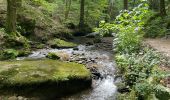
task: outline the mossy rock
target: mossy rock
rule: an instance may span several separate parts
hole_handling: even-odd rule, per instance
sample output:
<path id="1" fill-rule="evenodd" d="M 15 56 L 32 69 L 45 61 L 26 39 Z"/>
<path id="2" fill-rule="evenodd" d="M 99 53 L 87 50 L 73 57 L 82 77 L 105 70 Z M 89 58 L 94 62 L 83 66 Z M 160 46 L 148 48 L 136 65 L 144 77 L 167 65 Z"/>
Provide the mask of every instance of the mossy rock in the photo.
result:
<path id="1" fill-rule="evenodd" d="M 56 39 L 48 41 L 48 44 L 53 48 L 70 48 L 78 46 L 77 45 L 77 44 L 70 42 L 65 41 L 60 39 Z"/>
<path id="2" fill-rule="evenodd" d="M 19 34 L 21 33 L 13 33 L 21 36 L 8 36 L 8 35 L 4 37 L 5 39 L 5 44 L 4 45 L 8 48 L 22 49 L 25 48 L 26 49 L 30 48 L 30 46 L 27 39 L 24 37 Z"/>
<path id="3" fill-rule="evenodd" d="M 170 98 L 170 89 L 165 87 L 161 85 L 157 85 L 156 90 L 156 97 L 160 100 L 169 100 Z"/>
<path id="4" fill-rule="evenodd" d="M 46 57 L 50 59 L 57 60 L 55 59 L 60 59 L 60 57 L 55 53 L 49 52 L 51 53 L 48 53 Z"/>
<path id="5" fill-rule="evenodd" d="M 1 61 L 0 64 L 0 93 L 3 94 L 17 94 L 27 96 L 45 96 L 43 97 L 50 96 L 62 96 L 60 95 L 71 93 L 76 91 L 76 92 L 91 86 L 91 76 L 90 71 L 86 69 L 84 65 L 79 64 L 71 62 L 70 63 L 53 60 L 39 60 L 35 61 Z"/>

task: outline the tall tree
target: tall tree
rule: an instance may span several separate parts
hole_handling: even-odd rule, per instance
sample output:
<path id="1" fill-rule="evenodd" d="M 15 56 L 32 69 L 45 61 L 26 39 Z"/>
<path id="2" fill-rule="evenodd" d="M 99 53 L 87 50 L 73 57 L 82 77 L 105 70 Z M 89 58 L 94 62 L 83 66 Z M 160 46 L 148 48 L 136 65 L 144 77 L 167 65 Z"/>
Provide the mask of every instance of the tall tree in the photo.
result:
<path id="1" fill-rule="evenodd" d="M 9 33 L 15 33 L 16 31 L 16 24 L 17 14 L 16 12 L 17 8 L 16 10 L 17 6 L 17 2 L 16 1 L 18 0 L 7 0 L 7 13 L 6 26 L 6 31 Z"/>
<path id="2" fill-rule="evenodd" d="M 124 0 L 124 9 L 128 10 L 128 0 Z"/>
<path id="3" fill-rule="evenodd" d="M 70 12 L 71 4 L 71 0 L 65 0 L 65 20 L 69 19 L 68 18 L 69 12 Z"/>
<path id="4" fill-rule="evenodd" d="M 151 9 L 157 11 L 159 10 L 159 1 L 161 0 L 148 0 L 150 10 Z"/>
<path id="5" fill-rule="evenodd" d="M 82 28 L 84 27 L 84 12 L 85 4 L 85 0 L 80 0 L 80 16 L 79 27 Z"/>
<path id="6" fill-rule="evenodd" d="M 6 31 L 11 34 L 14 33 L 16 33 L 16 29 L 17 15 L 17 8 L 21 6 L 22 0 L 7 0 L 7 11 L 6 26 Z"/>
<path id="7" fill-rule="evenodd" d="M 108 3 L 108 13 L 110 17 L 110 19 L 113 19 L 114 14 L 113 9 L 114 11 L 114 0 L 109 0 Z"/>
<path id="8" fill-rule="evenodd" d="M 165 0 L 160 0 L 160 14 L 161 16 L 165 16 L 166 14 L 165 4 Z"/>

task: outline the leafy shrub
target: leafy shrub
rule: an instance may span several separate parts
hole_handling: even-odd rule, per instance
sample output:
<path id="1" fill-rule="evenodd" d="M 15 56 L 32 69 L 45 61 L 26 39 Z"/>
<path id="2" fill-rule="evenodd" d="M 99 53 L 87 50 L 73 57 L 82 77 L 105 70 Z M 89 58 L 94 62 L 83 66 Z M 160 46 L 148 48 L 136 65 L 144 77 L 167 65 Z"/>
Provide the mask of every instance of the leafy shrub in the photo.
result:
<path id="1" fill-rule="evenodd" d="M 139 83 L 135 85 L 135 90 L 136 90 L 139 97 L 145 100 L 147 100 L 150 96 L 151 95 L 153 94 L 154 90 L 154 85 L 150 84 L 146 82 L 142 83 Z"/>
<path id="2" fill-rule="evenodd" d="M 145 28 L 145 37 L 149 37 L 154 38 L 159 36 L 160 37 L 165 36 L 166 30 L 166 23 L 164 19 L 160 17 L 155 18 L 154 20 L 150 20 L 152 21 L 148 23 Z"/>
<path id="3" fill-rule="evenodd" d="M 119 68 L 124 75 L 123 76 L 125 80 L 127 85 L 132 86 L 137 82 L 143 81 L 144 80 L 148 78 L 152 73 L 152 69 L 157 65 L 160 63 L 159 55 L 152 50 L 148 50 L 150 51 L 144 51 L 144 54 L 141 53 L 141 55 L 135 54 L 130 54 L 132 55 L 126 54 L 116 56 L 116 61 Z"/>
<path id="4" fill-rule="evenodd" d="M 33 1 L 33 5 L 37 6 L 41 6 L 46 8 L 49 12 L 53 12 L 54 10 L 55 7 L 56 9 L 56 5 L 57 5 L 55 1 L 53 0 L 33 0 L 32 3 Z"/>
<path id="5" fill-rule="evenodd" d="M 157 85 L 155 88 L 156 96 L 158 98 L 161 100 L 161 99 L 164 100 L 169 100 L 170 96 L 170 89 L 165 87 L 161 85 Z"/>
<path id="6" fill-rule="evenodd" d="M 146 29 L 148 31 L 152 31 L 150 34 L 154 35 L 153 34 L 153 31 L 156 31 L 160 34 L 159 32 L 164 33 L 164 29 L 159 30 L 161 29 L 159 28 L 154 30 L 154 28 L 158 27 L 162 27 L 156 25 L 162 23 L 160 18 L 151 23 L 151 27 L 147 27 L 146 23 L 152 14 L 152 12 L 148 10 L 148 5 L 144 3 L 136 7 L 130 11 L 125 10 L 120 12 L 120 15 L 118 15 L 113 23 L 106 23 L 102 21 L 100 25 L 100 28 L 96 29 L 101 35 L 106 34 L 112 32 L 114 33 L 114 48 L 117 53 L 116 57 L 115 55 L 117 65 L 120 70 L 120 72 L 122 75 L 123 80 L 128 87 L 130 87 L 131 91 L 129 93 L 121 94 L 123 96 L 119 99 L 122 100 L 152 100 L 157 98 L 156 95 L 156 91 L 158 91 L 154 88 L 159 85 L 161 78 L 166 74 L 161 72 L 158 68 L 159 64 L 160 64 L 161 58 L 159 54 L 153 50 L 149 48 L 142 46 L 142 39 Z M 155 26 L 153 25 L 156 24 Z"/>
<path id="7" fill-rule="evenodd" d="M 139 50 L 141 45 L 141 41 L 143 36 L 143 31 L 142 31 L 144 27 L 145 23 L 146 20 L 149 15 L 150 11 L 148 9 L 148 5 L 144 4 L 142 4 L 140 5 L 132 10 L 133 11 L 126 11 L 128 10 L 122 11 L 121 10 L 120 15 L 117 16 L 115 21 L 113 23 L 109 24 L 110 23 L 101 22 L 100 26 L 101 27 L 95 30 L 97 31 L 103 35 L 103 34 L 107 34 L 111 32 L 114 32 L 115 34 L 114 44 L 115 50 L 116 51 L 120 53 L 128 53 L 135 52 Z"/>
<path id="8" fill-rule="evenodd" d="M 0 59 L 4 60 L 11 59 L 15 59 L 18 55 L 19 54 L 18 51 L 17 51 L 13 49 L 6 49 L 0 53 Z"/>

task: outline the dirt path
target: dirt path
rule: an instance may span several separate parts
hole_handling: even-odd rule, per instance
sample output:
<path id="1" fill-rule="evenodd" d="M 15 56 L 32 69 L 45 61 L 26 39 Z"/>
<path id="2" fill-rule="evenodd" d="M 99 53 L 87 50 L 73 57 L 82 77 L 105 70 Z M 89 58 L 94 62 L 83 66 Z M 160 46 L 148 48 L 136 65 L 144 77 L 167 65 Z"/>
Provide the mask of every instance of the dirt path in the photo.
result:
<path id="1" fill-rule="evenodd" d="M 145 43 L 149 45 L 153 48 L 157 50 L 159 52 L 163 53 L 166 57 L 170 57 L 170 39 L 166 39 L 158 38 L 156 39 L 145 39 L 144 42 Z"/>
<path id="2" fill-rule="evenodd" d="M 161 53 L 168 58 L 170 58 L 170 39 L 156 38 L 158 39 L 145 39 L 144 42 L 146 44 L 157 50 L 157 51 Z M 163 78 L 162 82 L 165 86 L 170 88 L 170 77 L 168 77 L 164 79 Z M 160 66 L 162 70 L 166 71 L 170 71 L 170 66 L 168 65 L 164 65 L 166 66 Z"/>

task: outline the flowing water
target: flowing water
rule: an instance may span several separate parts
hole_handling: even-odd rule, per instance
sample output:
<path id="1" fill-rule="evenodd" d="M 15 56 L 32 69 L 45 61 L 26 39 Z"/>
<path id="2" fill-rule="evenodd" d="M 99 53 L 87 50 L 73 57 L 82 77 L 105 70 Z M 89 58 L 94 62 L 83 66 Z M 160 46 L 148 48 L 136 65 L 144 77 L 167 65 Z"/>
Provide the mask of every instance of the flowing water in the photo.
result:
<path id="1" fill-rule="evenodd" d="M 79 47 L 78 45 L 78 50 L 74 50 L 73 48 L 69 49 L 43 49 L 36 51 L 35 51 L 30 55 L 27 57 L 23 57 L 17 58 L 18 60 L 27 59 L 40 59 L 45 58 L 46 55 L 50 52 L 58 53 L 56 52 L 67 54 L 68 59 L 66 60 L 69 61 L 74 61 L 80 63 L 87 65 L 85 66 L 90 70 L 94 70 L 94 69 L 96 70 L 91 72 L 95 75 L 92 76 L 95 76 L 96 74 L 100 77 L 94 78 L 96 77 L 93 77 L 92 83 L 92 87 L 90 89 L 82 91 L 76 94 L 69 96 L 67 96 L 60 99 L 63 100 L 115 100 L 115 96 L 117 92 L 117 89 L 115 85 L 114 75 L 115 71 L 115 63 L 113 59 L 113 54 L 111 50 L 99 49 L 94 45 L 90 46 L 80 45 Z M 99 44 L 98 47 L 103 46 Z M 56 100 L 58 100 L 57 97 Z M 94 72 L 96 73 L 93 73 Z"/>

